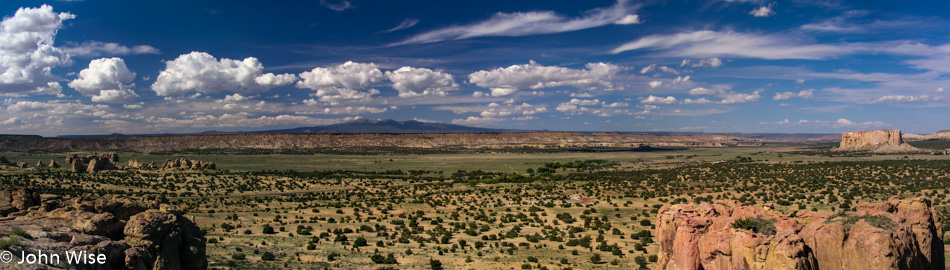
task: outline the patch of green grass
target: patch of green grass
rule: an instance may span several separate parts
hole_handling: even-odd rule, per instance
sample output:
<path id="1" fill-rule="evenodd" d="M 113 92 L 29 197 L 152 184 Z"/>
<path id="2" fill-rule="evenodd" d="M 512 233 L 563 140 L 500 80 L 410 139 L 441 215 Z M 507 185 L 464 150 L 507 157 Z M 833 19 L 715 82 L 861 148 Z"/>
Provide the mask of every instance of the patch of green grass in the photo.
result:
<path id="1" fill-rule="evenodd" d="M 749 218 L 745 218 L 743 219 L 739 219 L 733 222 L 732 228 L 748 230 L 757 233 L 768 235 L 772 235 L 776 234 L 776 227 L 774 226 L 775 220 L 773 219 Z"/>
<path id="2" fill-rule="evenodd" d="M 10 235 L 16 235 L 22 237 L 26 239 L 32 239 L 32 236 L 27 233 L 26 231 L 19 227 L 13 227 L 10 232 Z"/>
<path id="3" fill-rule="evenodd" d="M 18 246 L 20 245 L 20 241 L 19 237 L 8 237 L 10 238 L 4 240 L 0 240 L 0 249 L 7 249 L 12 246 Z"/>

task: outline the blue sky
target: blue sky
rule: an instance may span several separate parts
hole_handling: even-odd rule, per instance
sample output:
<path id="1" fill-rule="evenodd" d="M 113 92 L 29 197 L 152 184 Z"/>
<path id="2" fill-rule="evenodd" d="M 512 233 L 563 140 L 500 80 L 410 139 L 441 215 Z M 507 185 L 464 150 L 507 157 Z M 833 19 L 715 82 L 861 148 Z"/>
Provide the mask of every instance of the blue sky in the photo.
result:
<path id="1" fill-rule="evenodd" d="M 0 4 L 0 133 L 53 135 L 72 134 L 141 133 L 257 130 L 331 124 L 361 118 L 432 121 L 496 128 L 598 131 L 806 132 L 830 133 L 862 129 L 897 128 L 914 134 L 950 129 L 950 53 L 949 3 L 942 1 L 764 1 L 742 0 L 692 1 L 379 1 L 350 0 L 265 1 L 5 1 Z"/>

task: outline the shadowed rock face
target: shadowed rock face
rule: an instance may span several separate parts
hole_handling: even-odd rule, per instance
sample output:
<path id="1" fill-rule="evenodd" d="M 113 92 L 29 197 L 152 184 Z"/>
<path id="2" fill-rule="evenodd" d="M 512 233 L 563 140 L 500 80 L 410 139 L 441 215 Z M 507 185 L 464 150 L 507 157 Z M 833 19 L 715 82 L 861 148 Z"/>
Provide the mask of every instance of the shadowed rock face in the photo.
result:
<path id="1" fill-rule="evenodd" d="M 106 170 L 115 170 L 119 168 L 118 164 L 119 156 L 115 153 L 110 153 L 108 154 L 101 155 L 95 156 L 97 155 L 78 156 L 77 154 L 70 154 L 66 156 L 65 163 L 69 165 L 72 172 L 84 172 L 95 173 Z"/>
<path id="2" fill-rule="evenodd" d="M 40 194 L 31 189 L 14 189 L 10 190 L 0 190 L 0 215 L 5 215 L 14 212 L 28 209 L 29 208 L 40 204 Z"/>
<path id="3" fill-rule="evenodd" d="M 162 169 L 188 170 L 194 170 L 198 171 L 209 170 L 216 170 L 216 165 L 212 162 L 207 162 L 196 160 L 190 160 L 183 158 L 175 160 L 166 160 L 163 165 Z"/>
<path id="4" fill-rule="evenodd" d="M 840 144 L 836 151 L 868 151 L 876 153 L 893 153 L 922 152 L 919 149 L 904 143 L 900 130 L 890 129 L 885 130 L 857 131 L 851 131 L 842 133 L 842 139 Z"/>
<path id="5" fill-rule="evenodd" d="M 721 201 L 716 204 L 684 205 L 665 206 L 659 210 L 655 234 L 660 246 L 658 269 L 707 269 L 945 269 L 942 222 L 928 198 L 906 199 L 893 198 L 884 203 L 858 205 L 857 211 L 841 214 L 806 212 L 793 216 L 777 212 L 767 207 L 742 206 L 736 201 Z M 744 226 L 733 227 L 733 223 L 750 218 L 768 221 L 775 227 L 774 231 L 757 231 Z"/>
<path id="6" fill-rule="evenodd" d="M 2 213 L 4 217 L 0 217 L 0 231 L 11 231 L 14 227 L 23 229 L 30 237 L 10 236 L 5 237 L 20 237 L 19 245 L 9 248 L 16 257 L 25 249 L 29 254 L 38 249 L 48 254 L 58 254 L 65 259 L 65 252 L 73 250 L 107 255 L 106 265 L 70 265 L 69 268 L 84 269 L 207 269 L 207 259 L 205 255 L 205 239 L 200 229 L 180 213 L 166 205 L 167 201 L 163 197 L 149 196 L 133 198 L 118 195 L 110 197 L 84 196 L 66 200 L 51 200 L 40 203 L 38 193 L 32 190 L 18 189 L 10 191 L 0 190 L 0 207 L 7 206 L 11 212 Z"/>

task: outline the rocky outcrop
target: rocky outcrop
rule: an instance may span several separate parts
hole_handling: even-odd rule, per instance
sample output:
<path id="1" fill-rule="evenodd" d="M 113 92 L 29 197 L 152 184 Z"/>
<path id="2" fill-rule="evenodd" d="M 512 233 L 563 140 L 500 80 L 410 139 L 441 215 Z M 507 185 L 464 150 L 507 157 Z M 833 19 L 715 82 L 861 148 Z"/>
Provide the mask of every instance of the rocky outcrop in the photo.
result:
<path id="1" fill-rule="evenodd" d="M 12 189 L 8 190 L 0 190 L 0 215 L 6 215 L 10 213 L 25 210 L 34 206 L 40 205 L 40 194 L 31 189 Z"/>
<path id="2" fill-rule="evenodd" d="M 205 253 L 205 239 L 202 233 L 193 222 L 172 211 L 166 210 L 148 210 L 148 211 L 132 216 L 124 230 L 126 242 L 133 248 L 126 250 L 126 265 L 138 266 L 143 265 L 153 265 L 153 269 L 207 269 L 207 260 L 203 258 Z M 141 256 L 148 253 L 153 256 Z"/>
<path id="3" fill-rule="evenodd" d="M 110 153 L 103 155 L 93 155 L 79 156 L 76 154 L 68 154 L 65 159 L 65 163 L 70 164 L 71 171 L 76 172 L 83 172 L 96 173 L 105 170 L 115 170 L 119 168 L 117 164 L 119 158 L 117 153 Z"/>
<path id="4" fill-rule="evenodd" d="M 62 166 L 59 163 L 54 160 L 50 160 L 48 167 L 53 168 L 59 168 Z"/>
<path id="5" fill-rule="evenodd" d="M 216 170 L 216 164 L 212 162 L 207 162 L 196 160 L 190 160 L 183 158 L 175 160 L 166 160 L 163 165 L 162 169 L 190 170 Z"/>
<path id="6" fill-rule="evenodd" d="M 94 157 L 89 162 L 87 166 L 86 172 L 92 173 L 96 173 L 105 170 L 114 170 L 118 169 L 116 165 L 108 158 Z"/>
<path id="7" fill-rule="evenodd" d="M 931 134 L 905 134 L 903 139 L 915 141 L 922 140 L 950 140 L 950 130 L 941 130 Z"/>
<path id="8" fill-rule="evenodd" d="M 146 163 L 142 163 L 138 161 L 133 159 L 128 161 L 127 164 L 126 168 L 135 169 L 155 169 L 157 165 L 153 162 Z"/>
<path id="9" fill-rule="evenodd" d="M 891 129 L 886 130 L 852 131 L 842 133 L 840 145 L 835 151 L 860 151 L 876 153 L 905 153 L 922 152 L 924 151 L 903 142 L 901 130 Z"/>
<path id="10" fill-rule="evenodd" d="M 8 248 L 17 257 L 21 250 L 41 250 L 48 254 L 60 254 L 64 259 L 66 251 L 79 250 L 94 254 L 106 254 L 106 265 L 56 265 L 51 268 L 104 269 L 207 269 L 207 259 L 205 253 L 205 239 L 200 229 L 179 212 L 168 208 L 163 197 L 147 196 L 137 199 L 118 195 L 109 197 L 84 196 L 66 200 L 52 200 L 31 206 L 11 204 L 19 211 L 5 214 L 6 218 L 0 218 L 0 231 L 10 231 L 14 228 L 22 228 L 30 237 L 9 235 L 0 238 L 18 237 L 20 245 Z M 31 191 L 26 193 L 11 192 L 10 200 L 39 203 L 39 196 Z M 4 201 L 4 193 L 0 192 L 0 206 Z M 36 198 L 35 202 L 23 198 Z"/>
<path id="11" fill-rule="evenodd" d="M 73 159 L 71 160 L 67 159 L 67 164 L 70 164 L 71 171 L 74 172 L 80 172 L 84 171 L 86 167 L 84 165 L 81 160 L 77 159 Z"/>
<path id="12" fill-rule="evenodd" d="M 857 211 L 837 214 L 808 212 L 792 215 L 780 213 L 768 207 L 741 206 L 737 201 L 721 201 L 716 204 L 684 205 L 665 206 L 659 210 L 655 234 L 660 247 L 657 269 L 877 269 L 945 269 L 942 221 L 928 198 L 903 199 L 893 198 L 883 203 L 858 205 Z"/>

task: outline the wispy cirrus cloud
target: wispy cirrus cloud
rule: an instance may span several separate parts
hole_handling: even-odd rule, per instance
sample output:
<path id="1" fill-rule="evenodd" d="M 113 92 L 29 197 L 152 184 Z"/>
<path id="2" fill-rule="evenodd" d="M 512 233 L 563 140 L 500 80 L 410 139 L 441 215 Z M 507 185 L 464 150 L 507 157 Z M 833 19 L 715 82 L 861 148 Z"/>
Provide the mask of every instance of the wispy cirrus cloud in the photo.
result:
<path id="1" fill-rule="evenodd" d="M 160 50 L 149 45 L 139 45 L 130 47 L 116 43 L 110 43 L 95 41 L 91 41 L 87 42 L 69 44 L 69 46 L 62 49 L 71 56 L 82 57 L 95 57 L 103 55 L 113 55 L 150 54 L 159 54 Z"/>
<path id="2" fill-rule="evenodd" d="M 420 22 L 420 20 L 419 19 L 411 18 L 406 18 L 398 25 L 390 29 L 382 31 L 382 33 L 388 33 L 406 29 L 410 28 L 414 26 Z"/>
<path id="3" fill-rule="evenodd" d="M 641 22 L 638 16 L 629 17 L 631 11 L 636 10 L 638 6 L 631 6 L 627 4 L 627 0 L 619 0 L 615 5 L 605 8 L 598 8 L 587 11 L 581 17 L 571 18 L 560 15 L 552 11 L 537 11 L 508 13 L 500 12 L 496 13 L 489 19 L 465 25 L 452 26 L 423 33 L 409 38 L 403 41 L 390 44 L 390 46 L 395 46 L 409 44 L 418 44 L 492 36 L 524 36 L 568 32 L 592 28 L 612 24 L 632 24 Z"/>
<path id="4" fill-rule="evenodd" d="M 796 121 L 790 121 L 788 118 L 781 121 L 773 122 L 760 122 L 759 125 L 772 125 L 795 126 L 829 127 L 840 128 L 857 128 L 880 127 L 890 126 L 890 124 L 880 121 L 875 121 L 855 122 L 851 120 L 843 118 L 840 118 L 834 121 L 828 120 L 809 120 L 803 119 Z"/>
<path id="5" fill-rule="evenodd" d="M 323 6 L 327 8 L 338 12 L 343 11 L 347 9 L 353 8 L 353 6 L 350 2 L 346 0 L 342 0 L 338 2 L 337 1 L 329 0 L 331 1 L 325 0 L 321 0 L 320 3 Z"/>
<path id="6" fill-rule="evenodd" d="M 706 30 L 687 32 L 668 35 L 652 35 L 621 45 L 609 52 L 614 54 L 634 50 L 646 50 L 661 51 L 661 55 L 680 57 L 696 57 L 700 58 L 724 56 L 769 59 L 799 59 L 818 60 L 849 53 L 854 50 L 841 45 L 809 44 L 795 37 L 778 34 L 761 34 L 743 33 L 728 31 L 723 32 Z"/>

